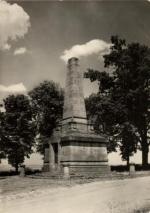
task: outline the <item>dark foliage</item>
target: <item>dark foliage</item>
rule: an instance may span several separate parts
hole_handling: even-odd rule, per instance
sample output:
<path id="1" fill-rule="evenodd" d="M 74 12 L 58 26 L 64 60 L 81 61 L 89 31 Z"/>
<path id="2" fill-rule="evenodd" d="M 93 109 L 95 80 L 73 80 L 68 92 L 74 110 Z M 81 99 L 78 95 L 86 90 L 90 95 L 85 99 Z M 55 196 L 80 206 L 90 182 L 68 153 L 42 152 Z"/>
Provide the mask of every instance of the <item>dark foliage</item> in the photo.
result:
<path id="1" fill-rule="evenodd" d="M 126 40 L 121 39 L 117 36 L 112 36 L 111 39 L 112 45 L 110 49 L 110 53 L 104 56 L 104 61 L 105 67 L 112 70 L 111 76 L 108 72 L 100 72 L 90 69 L 85 73 L 85 77 L 91 78 L 91 81 L 98 81 L 100 86 L 100 91 L 98 91 L 110 101 L 107 104 L 107 108 L 111 108 L 112 112 L 108 111 L 108 117 L 113 115 L 114 126 L 116 123 L 116 130 L 118 130 L 117 137 L 119 136 L 121 144 L 121 150 L 122 158 L 126 159 L 135 152 L 137 147 L 142 150 L 142 163 L 144 167 L 148 164 L 149 140 L 148 135 L 150 119 L 150 110 L 149 112 L 150 104 L 150 50 L 147 46 L 136 43 L 126 44 Z M 109 127 L 108 122 L 105 117 L 103 123 Z M 99 119 L 97 123 L 101 123 L 101 119 Z M 100 106 L 101 113 L 103 116 L 103 112 Z M 140 142 L 140 146 L 137 146 L 138 142 Z M 126 125 L 128 122 L 128 128 Z"/>
<path id="2" fill-rule="evenodd" d="M 1 121 L 3 134 L 1 134 L 0 141 L 0 146 L 5 155 L 8 159 L 8 161 L 16 170 L 17 173 L 18 171 L 18 167 L 24 162 L 24 158 L 29 156 L 32 152 L 32 148 L 34 144 L 35 131 L 35 127 L 34 123 L 32 119 L 32 110 L 28 97 L 24 95 L 11 95 L 4 99 L 4 105 L 5 111 L 3 114 Z"/>
<path id="3" fill-rule="evenodd" d="M 37 151 L 43 154 L 45 146 L 47 146 L 48 142 L 49 139 L 52 133 L 54 128 L 55 128 L 62 117 L 63 107 L 63 91 L 58 84 L 57 84 L 52 81 L 45 81 L 31 91 L 29 93 L 31 100 L 33 112 L 35 123 L 36 121 L 36 127 L 38 136 L 37 139 Z"/>

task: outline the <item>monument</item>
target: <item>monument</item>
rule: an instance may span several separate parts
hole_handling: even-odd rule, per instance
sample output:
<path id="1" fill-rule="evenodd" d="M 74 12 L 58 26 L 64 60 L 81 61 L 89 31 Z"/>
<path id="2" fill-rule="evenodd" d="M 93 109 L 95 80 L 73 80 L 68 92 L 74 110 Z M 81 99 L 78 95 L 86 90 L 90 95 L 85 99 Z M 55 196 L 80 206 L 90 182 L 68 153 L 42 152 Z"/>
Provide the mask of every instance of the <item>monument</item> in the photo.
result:
<path id="1" fill-rule="evenodd" d="M 66 81 L 64 103 L 63 118 L 59 126 L 55 129 L 51 138 L 49 142 L 49 147 L 45 148 L 44 171 L 56 172 L 60 173 L 68 177 L 72 175 L 81 175 L 85 176 L 88 175 L 92 176 L 99 175 L 106 173 L 109 171 L 107 151 L 107 139 L 104 137 L 96 134 L 93 130 L 92 126 L 88 124 L 84 100 L 83 91 L 83 73 L 80 69 L 79 60 L 74 57 L 68 60 Z"/>

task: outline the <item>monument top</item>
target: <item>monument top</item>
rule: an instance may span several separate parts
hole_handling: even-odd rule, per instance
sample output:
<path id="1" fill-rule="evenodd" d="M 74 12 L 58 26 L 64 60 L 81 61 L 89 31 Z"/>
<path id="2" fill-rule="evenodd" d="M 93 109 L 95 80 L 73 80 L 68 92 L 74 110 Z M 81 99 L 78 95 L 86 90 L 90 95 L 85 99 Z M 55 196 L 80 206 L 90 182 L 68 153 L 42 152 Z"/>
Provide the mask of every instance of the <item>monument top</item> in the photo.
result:
<path id="1" fill-rule="evenodd" d="M 68 61 L 68 65 L 74 65 L 72 64 L 77 65 L 79 64 L 79 59 L 76 57 L 71 57 L 73 58 L 69 58 Z"/>

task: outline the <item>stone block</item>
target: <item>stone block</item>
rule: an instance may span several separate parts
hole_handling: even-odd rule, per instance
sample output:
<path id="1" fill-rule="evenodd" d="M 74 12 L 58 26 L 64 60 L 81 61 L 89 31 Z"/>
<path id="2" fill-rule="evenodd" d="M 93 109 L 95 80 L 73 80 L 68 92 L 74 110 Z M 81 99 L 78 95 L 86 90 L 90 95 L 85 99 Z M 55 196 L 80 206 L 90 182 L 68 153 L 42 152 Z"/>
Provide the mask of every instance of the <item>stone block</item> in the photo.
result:
<path id="1" fill-rule="evenodd" d="M 135 175 L 135 164 L 133 163 L 132 162 L 129 166 L 129 174 L 131 175 Z"/>
<path id="2" fill-rule="evenodd" d="M 23 165 L 21 166 L 20 167 L 20 177 L 25 177 L 25 166 Z"/>

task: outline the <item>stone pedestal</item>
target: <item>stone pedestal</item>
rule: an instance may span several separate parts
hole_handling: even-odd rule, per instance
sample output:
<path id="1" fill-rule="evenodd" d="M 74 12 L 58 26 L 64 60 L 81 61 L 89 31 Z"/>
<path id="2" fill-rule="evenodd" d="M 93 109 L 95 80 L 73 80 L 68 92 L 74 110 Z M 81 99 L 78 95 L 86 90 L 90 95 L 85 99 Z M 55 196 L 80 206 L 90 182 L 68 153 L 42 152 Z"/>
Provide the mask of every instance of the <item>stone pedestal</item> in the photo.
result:
<path id="1" fill-rule="evenodd" d="M 71 132 L 61 138 L 61 145 L 62 149 L 61 156 L 61 163 L 63 167 L 68 167 L 70 177 L 71 175 L 96 176 L 100 176 L 102 175 L 110 172 L 108 165 L 107 150 L 106 146 L 107 142 L 106 139 L 95 134 L 85 134 L 78 132 Z"/>

